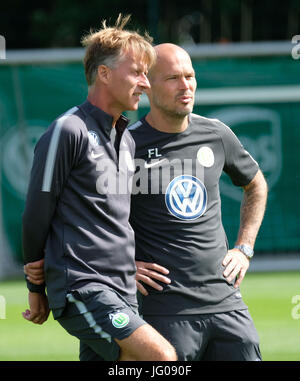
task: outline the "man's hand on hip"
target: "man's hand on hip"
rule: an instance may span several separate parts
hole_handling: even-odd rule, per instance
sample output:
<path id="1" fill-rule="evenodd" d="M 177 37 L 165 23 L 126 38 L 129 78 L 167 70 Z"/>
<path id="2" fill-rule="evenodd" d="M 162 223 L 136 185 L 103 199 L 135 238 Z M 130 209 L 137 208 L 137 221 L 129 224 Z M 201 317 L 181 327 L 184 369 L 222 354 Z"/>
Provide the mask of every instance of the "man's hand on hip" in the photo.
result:
<path id="1" fill-rule="evenodd" d="M 140 282 L 140 281 L 150 286 L 159 291 L 160 291 L 164 288 L 161 285 L 154 281 L 154 279 L 167 284 L 171 283 L 171 281 L 166 275 L 170 272 L 166 268 L 155 263 L 151 263 L 139 261 L 136 261 L 137 272 L 136 273 L 136 282 L 138 290 L 144 295 L 148 295 L 147 291 Z"/>
<path id="2" fill-rule="evenodd" d="M 239 287 L 249 267 L 249 259 L 239 249 L 233 249 L 228 251 L 222 263 L 225 268 L 223 274 L 226 279 L 229 283 L 233 281 L 237 276 L 236 281 L 234 285 L 235 288 Z"/>

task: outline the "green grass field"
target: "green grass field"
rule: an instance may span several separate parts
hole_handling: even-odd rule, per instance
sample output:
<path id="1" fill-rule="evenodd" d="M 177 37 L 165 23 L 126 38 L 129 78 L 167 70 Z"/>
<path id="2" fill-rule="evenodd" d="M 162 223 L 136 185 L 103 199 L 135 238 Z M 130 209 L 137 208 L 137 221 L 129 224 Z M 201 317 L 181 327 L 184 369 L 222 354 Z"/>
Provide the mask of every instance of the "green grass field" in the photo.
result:
<path id="1" fill-rule="evenodd" d="M 300 319 L 292 318 L 292 309 L 297 306 L 291 302 L 294 295 L 300 295 L 300 272 L 289 272 L 287 273 L 248 273 L 242 285 L 241 290 L 245 301 L 255 322 L 260 337 L 263 360 L 268 361 L 280 361 L 300 360 Z M 0 283 L 0 294 L 6 299 L 5 319 L 0 319 L 0 361 L 19 360 L 23 361 L 34 360 L 41 360 L 46 361 L 59 360 L 78 361 L 78 341 L 66 333 L 51 316 L 47 322 L 41 326 L 33 324 L 24 320 L 21 314 L 27 307 L 27 293 L 24 281 L 6 281 Z"/>

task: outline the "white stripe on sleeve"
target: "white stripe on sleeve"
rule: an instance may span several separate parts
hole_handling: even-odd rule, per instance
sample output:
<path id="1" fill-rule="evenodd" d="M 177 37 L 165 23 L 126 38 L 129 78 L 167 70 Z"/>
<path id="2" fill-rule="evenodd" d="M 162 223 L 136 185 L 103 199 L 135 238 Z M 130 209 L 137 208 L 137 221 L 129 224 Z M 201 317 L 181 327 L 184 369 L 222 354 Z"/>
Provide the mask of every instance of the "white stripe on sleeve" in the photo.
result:
<path id="1" fill-rule="evenodd" d="M 65 120 L 71 115 L 75 113 L 78 109 L 78 107 L 74 107 L 69 110 L 61 117 L 57 120 L 51 139 L 47 155 L 46 163 L 44 173 L 42 188 L 42 192 L 50 192 L 51 188 L 54 167 L 56 156 L 59 140 L 60 135 L 62 126 Z"/>

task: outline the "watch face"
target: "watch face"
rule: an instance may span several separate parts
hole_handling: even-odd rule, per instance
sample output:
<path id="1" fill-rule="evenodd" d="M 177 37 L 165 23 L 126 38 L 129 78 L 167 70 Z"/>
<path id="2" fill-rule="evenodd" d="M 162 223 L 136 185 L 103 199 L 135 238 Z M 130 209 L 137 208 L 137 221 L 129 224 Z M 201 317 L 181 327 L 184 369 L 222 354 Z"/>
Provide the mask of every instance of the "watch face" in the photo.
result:
<path id="1" fill-rule="evenodd" d="M 242 246 L 242 250 L 248 257 L 252 257 L 253 255 L 253 249 L 249 247 L 245 246 Z"/>
<path id="2" fill-rule="evenodd" d="M 251 249 L 247 247 L 243 247 L 244 252 L 248 255 L 252 254 L 252 250 Z"/>

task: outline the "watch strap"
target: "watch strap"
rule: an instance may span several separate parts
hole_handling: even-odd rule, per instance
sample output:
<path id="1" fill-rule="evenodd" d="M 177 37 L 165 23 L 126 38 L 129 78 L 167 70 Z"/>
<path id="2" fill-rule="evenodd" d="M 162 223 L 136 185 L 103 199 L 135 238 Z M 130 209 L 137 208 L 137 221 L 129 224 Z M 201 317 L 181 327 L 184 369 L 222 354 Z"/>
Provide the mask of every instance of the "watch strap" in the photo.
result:
<path id="1" fill-rule="evenodd" d="M 243 245 L 235 245 L 234 248 L 238 249 L 249 258 L 249 259 L 253 257 L 254 253 L 254 251 L 252 247 L 251 246 L 242 244 Z"/>

